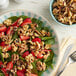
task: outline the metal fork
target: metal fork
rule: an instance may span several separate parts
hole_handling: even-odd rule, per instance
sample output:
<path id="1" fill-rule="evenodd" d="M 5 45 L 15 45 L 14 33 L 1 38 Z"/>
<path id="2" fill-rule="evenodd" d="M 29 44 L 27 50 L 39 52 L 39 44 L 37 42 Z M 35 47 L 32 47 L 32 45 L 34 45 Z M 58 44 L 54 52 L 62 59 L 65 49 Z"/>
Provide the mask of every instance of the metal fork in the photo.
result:
<path id="1" fill-rule="evenodd" d="M 76 51 L 72 53 L 69 57 L 69 61 L 68 62 L 64 67 L 56 76 L 60 76 L 61 74 L 69 64 L 76 62 Z"/>

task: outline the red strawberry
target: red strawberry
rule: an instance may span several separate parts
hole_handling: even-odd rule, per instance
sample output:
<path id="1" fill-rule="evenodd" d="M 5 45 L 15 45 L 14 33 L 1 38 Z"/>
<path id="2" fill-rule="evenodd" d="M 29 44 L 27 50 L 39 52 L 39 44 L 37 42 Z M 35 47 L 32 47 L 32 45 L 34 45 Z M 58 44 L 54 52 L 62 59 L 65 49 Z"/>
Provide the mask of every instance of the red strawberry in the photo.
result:
<path id="1" fill-rule="evenodd" d="M 1 66 L 2 65 L 3 65 L 2 61 L 0 61 L 0 68 Z"/>
<path id="2" fill-rule="evenodd" d="M 33 51 L 31 53 L 35 58 L 35 55 Z"/>
<path id="3" fill-rule="evenodd" d="M 42 59 L 43 57 L 43 56 L 40 52 L 37 56 L 38 59 Z"/>
<path id="4" fill-rule="evenodd" d="M 11 26 L 10 25 L 7 29 L 6 34 L 7 34 L 9 35 L 13 33 L 13 27 Z"/>
<path id="5" fill-rule="evenodd" d="M 24 74 L 23 72 L 18 70 L 17 72 L 17 76 L 25 76 L 25 72 Z"/>
<path id="6" fill-rule="evenodd" d="M 9 52 L 12 48 L 11 45 L 7 45 L 8 46 L 8 50 Z"/>
<path id="7" fill-rule="evenodd" d="M 29 51 L 25 51 L 27 52 L 23 53 L 22 57 L 24 58 L 29 55 Z"/>
<path id="8" fill-rule="evenodd" d="M 40 44 L 41 40 L 40 38 L 35 38 L 31 41 L 34 42 L 39 42 Z"/>
<path id="9" fill-rule="evenodd" d="M 5 46 L 5 42 L 1 42 L 0 45 L 1 46 Z"/>
<path id="10" fill-rule="evenodd" d="M 5 76 L 9 76 L 5 68 L 2 68 L 1 70 L 4 74 Z"/>
<path id="11" fill-rule="evenodd" d="M 20 19 L 19 17 L 12 25 L 12 26 L 16 26 L 19 27 L 18 22 Z"/>
<path id="12" fill-rule="evenodd" d="M 20 36 L 21 41 L 30 39 L 30 37 L 24 36 Z"/>
<path id="13" fill-rule="evenodd" d="M 27 25 L 27 24 L 31 24 L 32 22 L 30 18 L 26 18 L 20 26 Z"/>
<path id="14" fill-rule="evenodd" d="M 11 70 L 13 67 L 13 62 L 12 61 L 8 63 L 6 67 L 6 70 Z"/>
<path id="15" fill-rule="evenodd" d="M 5 32 L 7 28 L 6 29 L 6 25 L 5 27 L 4 25 L 0 27 L 0 32 Z"/>

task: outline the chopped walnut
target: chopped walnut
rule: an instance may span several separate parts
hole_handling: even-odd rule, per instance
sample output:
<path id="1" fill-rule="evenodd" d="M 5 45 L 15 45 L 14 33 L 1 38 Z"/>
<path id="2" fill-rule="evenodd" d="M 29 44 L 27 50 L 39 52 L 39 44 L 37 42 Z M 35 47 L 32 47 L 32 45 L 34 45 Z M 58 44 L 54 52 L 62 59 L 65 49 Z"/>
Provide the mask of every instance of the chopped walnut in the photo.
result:
<path id="1" fill-rule="evenodd" d="M 2 53 L 3 58 L 8 58 L 9 57 L 9 53 Z"/>
<path id="2" fill-rule="evenodd" d="M 21 43 L 21 47 L 20 45 L 18 50 L 21 55 L 25 50 L 28 50 L 28 46 L 27 45 L 23 43 L 22 45 Z"/>
<path id="3" fill-rule="evenodd" d="M 23 18 L 20 18 L 18 21 L 18 25 L 21 25 L 23 22 Z"/>
<path id="4" fill-rule="evenodd" d="M 16 46 L 20 46 L 21 44 L 21 40 L 19 39 L 15 39 L 14 42 Z"/>
<path id="5" fill-rule="evenodd" d="M 45 47 L 45 49 L 50 49 L 51 48 L 51 44 L 46 44 Z"/>
<path id="6" fill-rule="evenodd" d="M 58 0 L 54 2 L 53 5 L 53 13 L 56 19 L 62 23 L 71 25 L 76 23 L 76 22 L 75 18 L 72 18 L 72 16 L 76 14 L 76 1 L 72 0 Z"/>
<path id="7" fill-rule="evenodd" d="M 12 44 L 12 51 L 15 52 L 19 49 L 18 48 L 13 42 Z"/>
<path id="8" fill-rule="evenodd" d="M 45 71 L 46 67 L 46 64 L 41 62 L 42 61 L 38 61 L 37 64 L 37 70 L 41 71 Z"/>
<path id="9" fill-rule="evenodd" d="M 13 40 L 12 41 L 12 36 L 10 35 L 5 35 L 7 36 L 3 35 L 1 38 L 3 42 L 4 40 L 5 44 L 10 44 Z"/>
<path id="10" fill-rule="evenodd" d="M 15 61 L 19 60 L 19 55 L 17 54 L 13 54 L 12 56 L 12 60 Z"/>
<path id="11" fill-rule="evenodd" d="M 23 28 L 24 31 L 27 31 L 29 27 L 29 25 L 24 25 Z"/>
<path id="12" fill-rule="evenodd" d="M 26 35 L 26 30 L 25 32 L 22 28 L 18 30 L 18 35 Z"/>
<path id="13" fill-rule="evenodd" d="M 34 56 L 31 54 L 29 54 L 29 55 L 25 57 L 25 59 L 28 63 L 32 63 L 34 60 Z"/>
<path id="14" fill-rule="evenodd" d="M 4 23 L 7 27 L 8 26 L 12 25 L 12 20 L 10 19 L 8 19 L 4 21 Z"/>

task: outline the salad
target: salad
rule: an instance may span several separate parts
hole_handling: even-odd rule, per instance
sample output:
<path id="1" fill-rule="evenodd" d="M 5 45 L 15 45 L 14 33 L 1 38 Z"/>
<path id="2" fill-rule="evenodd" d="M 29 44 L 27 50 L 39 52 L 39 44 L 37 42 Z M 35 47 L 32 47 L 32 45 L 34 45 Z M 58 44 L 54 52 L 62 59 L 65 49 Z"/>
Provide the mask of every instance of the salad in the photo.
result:
<path id="1" fill-rule="evenodd" d="M 0 25 L 0 76 L 41 76 L 43 72 L 45 72 L 50 66 L 53 69 L 52 61 L 53 62 L 54 53 L 51 47 L 55 42 L 55 40 L 53 36 L 52 35 L 52 34 L 47 27 L 43 27 L 43 22 L 39 20 L 34 18 L 30 18 L 26 16 L 22 16 L 24 15 L 20 16 L 13 16 L 7 19 L 1 24 Z"/>

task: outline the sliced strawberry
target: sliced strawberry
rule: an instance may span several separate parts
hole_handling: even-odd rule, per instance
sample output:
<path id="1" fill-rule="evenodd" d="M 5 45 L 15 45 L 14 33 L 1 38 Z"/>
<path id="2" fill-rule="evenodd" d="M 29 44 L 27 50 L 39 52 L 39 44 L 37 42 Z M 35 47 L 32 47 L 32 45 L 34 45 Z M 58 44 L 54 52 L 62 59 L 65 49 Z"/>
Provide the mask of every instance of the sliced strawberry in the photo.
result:
<path id="1" fill-rule="evenodd" d="M 38 59 L 42 59 L 43 57 L 43 56 L 40 52 L 37 56 Z"/>
<path id="2" fill-rule="evenodd" d="M 4 32 L 1 32 L 0 35 L 0 39 L 1 37 L 2 36 L 4 35 Z"/>
<path id="3" fill-rule="evenodd" d="M 43 49 L 45 50 L 41 50 L 47 52 L 47 51 L 51 51 L 53 50 Z"/>
<path id="4" fill-rule="evenodd" d="M 5 68 L 2 68 L 1 70 L 4 74 L 5 76 L 9 76 Z"/>
<path id="5" fill-rule="evenodd" d="M 5 46 L 5 42 L 1 42 L 0 45 L 1 46 Z"/>
<path id="6" fill-rule="evenodd" d="M 18 22 L 20 19 L 19 17 L 12 25 L 12 26 L 16 26 L 19 27 Z"/>
<path id="7" fill-rule="evenodd" d="M 29 55 L 29 51 L 25 51 L 27 52 L 23 53 L 22 57 L 24 58 Z"/>
<path id="8" fill-rule="evenodd" d="M 11 70 L 13 67 L 13 62 L 12 61 L 8 63 L 6 67 L 6 70 Z"/>
<path id="9" fill-rule="evenodd" d="M 20 26 L 27 25 L 27 24 L 31 24 L 32 22 L 30 18 L 26 18 Z"/>
<path id="10" fill-rule="evenodd" d="M 8 50 L 9 52 L 12 48 L 11 45 L 7 45 L 8 46 Z"/>
<path id="11" fill-rule="evenodd" d="M 26 71 L 26 69 L 21 69 L 23 70 L 17 70 L 23 73 L 27 72 Z"/>
<path id="12" fill-rule="evenodd" d="M 30 39 L 30 37 L 24 36 L 20 36 L 21 41 Z"/>
<path id="13" fill-rule="evenodd" d="M 6 29 L 6 25 L 5 27 L 4 25 L 0 27 L 0 32 L 5 32 L 7 28 Z"/>
<path id="14" fill-rule="evenodd" d="M 35 58 L 35 55 L 33 51 L 31 53 Z"/>
<path id="15" fill-rule="evenodd" d="M 40 38 L 35 38 L 31 41 L 34 42 L 39 42 L 40 44 L 41 40 Z"/>
<path id="16" fill-rule="evenodd" d="M 2 61 L 0 61 L 0 68 L 1 66 L 2 65 L 3 65 Z"/>
<path id="17" fill-rule="evenodd" d="M 35 74 L 30 73 L 32 74 L 29 74 L 29 76 L 39 76 Z"/>
<path id="18" fill-rule="evenodd" d="M 38 60 L 39 59 L 42 59 L 43 57 L 44 56 L 40 53 L 36 56 Z M 35 55 L 33 51 L 31 53 L 35 58 Z"/>
<path id="19" fill-rule="evenodd" d="M 17 72 L 17 76 L 25 76 L 25 73 L 22 72 L 18 70 Z"/>
<path id="20" fill-rule="evenodd" d="M 13 33 L 13 27 L 9 26 L 7 29 L 6 34 L 10 35 L 11 34 Z"/>

